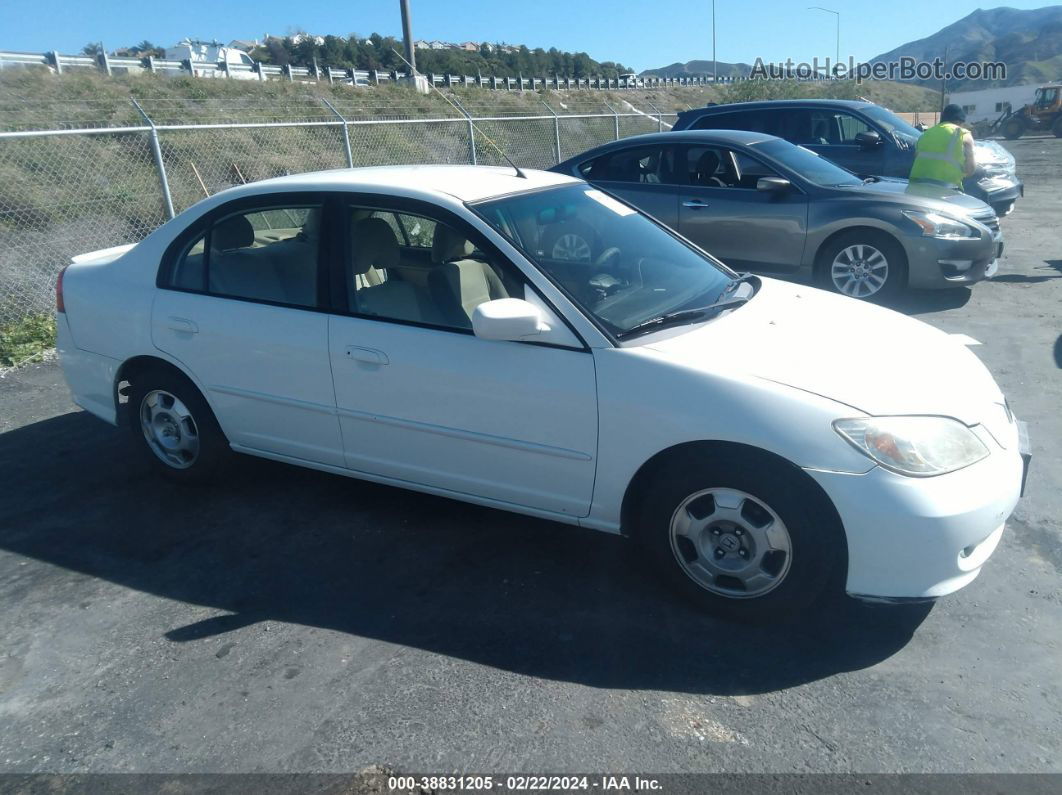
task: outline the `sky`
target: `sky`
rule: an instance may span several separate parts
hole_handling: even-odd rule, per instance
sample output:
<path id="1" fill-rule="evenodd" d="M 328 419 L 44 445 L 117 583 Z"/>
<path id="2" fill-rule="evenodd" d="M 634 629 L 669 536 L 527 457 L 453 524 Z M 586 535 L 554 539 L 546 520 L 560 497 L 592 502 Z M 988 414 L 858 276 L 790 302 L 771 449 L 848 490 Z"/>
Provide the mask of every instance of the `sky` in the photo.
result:
<path id="1" fill-rule="evenodd" d="M 90 41 L 102 41 L 108 50 L 147 40 L 164 47 L 186 37 L 227 41 L 291 33 L 300 29 L 318 34 L 401 35 L 399 0 L 345 0 L 341 2 L 292 2 L 288 0 L 77 0 L 52 0 L 42 3 L 0 0 L 0 50 L 73 53 Z M 490 41 L 585 52 L 598 61 L 616 60 L 639 71 L 678 62 L 712 58 L 712 0 L 480 0 L 410 0 L 414 38 L 450 41 Z M 716 52 L 719 61 L 752 63 L 758 56 L 772 62 L 832 57 L 835 49 L 835 17 L 790 0 L 716 0 Z M 932 33 L 977 9 L 980 4 L 963 0 L 936 3 L 920 0 L 822 0 L 825 7 L 840 10 L 841 55 L 861 61 Z M 1040 8 L 1046 3 L 1009 0 L 1002 4 L 1018 8 Z"/>

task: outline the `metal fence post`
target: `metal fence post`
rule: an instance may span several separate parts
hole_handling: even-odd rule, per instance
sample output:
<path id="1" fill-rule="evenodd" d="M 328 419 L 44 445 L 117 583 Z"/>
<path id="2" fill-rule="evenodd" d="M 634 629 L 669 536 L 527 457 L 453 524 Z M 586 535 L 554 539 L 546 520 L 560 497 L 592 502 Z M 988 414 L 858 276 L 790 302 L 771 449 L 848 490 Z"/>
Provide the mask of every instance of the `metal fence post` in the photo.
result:
<path id="1" fill-rule="evenodd" d="M 614 136 L 615 140 L 620 140 L 620 133 L 619 114 L 615 109 L 606 102 L 602 102 L 613 115 L 614 121 Z"/>
<path id="2" fill-rule="evenodd" d="M 348 163 L 348 167 L 353 168 L 354 164 L 349 135 L 349 128 L 348 123 L 344 116 L 340 113 L 328 99 L 322 97 L 321 100 L 342 123 L 342 129 L 346 155 Z"/>
<path id="3" fill-rule="evenodd" d="M 111 76 L 112 74 L 109 60 L 106 51 L 102 48 L 97 57 L 97 63 L 100 71 L 107 76 Z"/>
<path id="4" fill-rule="evenodd" d="M 456 106 L 465 116 L 468 124 L 469 146 L 469 157 L 471 165 L 477 165 L 477 161 L 475 137 L 475 126 L 471 116 L 456 97 L 450 97 Z"/>
<path id="5" fill-rule="evenodd" d="M 658 125 L 658 132 L 662 132 L 663 125 L 662 118 L 662 114 L 660 110 L 652 103 L 646 100 L 646 104 L 655 111 L 657 115 Z"/>
<path id="6" fill-rule="evenodd" d="M 165 208 L 169 219 L 173 219 L 175 215 L 170 188 L 163 158 L 157 130 L 153 121 L 135 99 L 130 99 L 133 105 L 150 127 L 149 136 L 155 163 L 159 178 Z"/>
<path id="7" fill-rule="evenodd" d="M 555 137 L 555 152 L 556 162 L 560 163 L 562 159 L 559 120 L 558 114 L 544 101 L 540 102 L 549 110 L 553 117 Z"/>

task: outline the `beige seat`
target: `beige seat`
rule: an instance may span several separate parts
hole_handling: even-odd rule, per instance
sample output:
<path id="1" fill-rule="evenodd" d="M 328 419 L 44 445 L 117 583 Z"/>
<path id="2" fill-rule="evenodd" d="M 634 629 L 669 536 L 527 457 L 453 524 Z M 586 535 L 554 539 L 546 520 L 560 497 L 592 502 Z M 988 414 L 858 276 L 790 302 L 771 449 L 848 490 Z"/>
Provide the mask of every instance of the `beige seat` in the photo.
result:
<path id="1" fill-rule="evenodd" d="M 209 291 L 221 295 L 228 295 L 269 301 L 286 302 L 284 289 L 262 248 L 253 248 L 255 240 L 253 227 L 245 216 L 239 215 L 225 219 L 213 227 L 210 237 Z"/>
<path id="2" fill-rule="evenodd" d="M 480 260 L 469 258 L 474 250 L 473 244 L 458 233 L 443 224 L 437 224 L 433 235 L 432 258 L 434 265 L 428 280 L 431 297 L 446 323 L 465 328 L 471 328 L 471 316 L 476 307 L 489 300 L 508 297 L 505 287 L 490 265 Z"/>
<path id="3" fill-rule="evenodd" d="M 388 278 L 387 269 L 397 267 L 400 259 L 400 251 L 395 234 L 387 222 L 379 218 L 367 218 L 357 222 L 352 229 L 352 257 L 353 279 L 355 291 L 354 304 L 359 314 L 374 315 L 395 319 L 423 322 L 423 312 L 415 290 L 405 282 Z"/>

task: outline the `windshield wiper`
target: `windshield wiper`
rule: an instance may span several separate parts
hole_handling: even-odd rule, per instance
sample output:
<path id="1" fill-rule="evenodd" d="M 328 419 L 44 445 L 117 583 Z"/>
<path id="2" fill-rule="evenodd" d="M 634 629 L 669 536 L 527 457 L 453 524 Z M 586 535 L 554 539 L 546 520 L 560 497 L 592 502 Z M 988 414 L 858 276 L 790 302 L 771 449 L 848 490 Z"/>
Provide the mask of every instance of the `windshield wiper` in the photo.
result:
<path id="1" fill-rule="evenodd" d="M 750 283 L 755 283 L 753 282 L 759 278 L 750 272 L 745 272 L 737 275 L 731 282 L 722 292 L 719 297 L 723 297 L 729 295 L 735 291 L 741 284 Z"/>
<path id="2" fill-rule="evenodd" d="M 688 322 L 706 319 L 710 315 L 742 305 L 751 299 L 751 295 L 722 297 L 716 301 L 704 307 L 676 311 L 651 318 L 638 324 L 618 335 L 620 339 L 625 339 L 672 325 L 682 324 Z"/>

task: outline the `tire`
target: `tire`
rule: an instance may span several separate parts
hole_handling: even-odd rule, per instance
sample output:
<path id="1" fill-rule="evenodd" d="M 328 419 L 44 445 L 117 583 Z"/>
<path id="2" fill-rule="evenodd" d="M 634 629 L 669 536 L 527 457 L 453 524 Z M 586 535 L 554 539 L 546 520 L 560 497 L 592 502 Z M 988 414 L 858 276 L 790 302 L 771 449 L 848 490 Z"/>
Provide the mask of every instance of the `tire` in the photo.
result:
<path id="1" fill-rule="evenodd" d="M 1015 201 L 1009 201 L 991 205 L 993 209 L 996 213 L 998 218 L 1002 218 L 1010 214 L 1013 210 L 1015 205 Z"/>
<path id="2" fill-rule="evenodd" d="M 906 287 L 908 272 L 906 256 L 900 244 L 892 237 L 876 230 L 852 230 L 842 234 L 827 243 L 820 251 L 817 258 L 817 281 L 826 289 L 862 300 L 887 301 L 895 297 Z"/>
<path id="3" fill-rule="evenodd" d="M 1019 138 L 1025 133 L 1025 125 L 1020 118 L 1015 118 L 1007 121 L 1002 125 L 1001 131 L 1005 138 L 1012 140 Z"/>
<path id="4" fill-rule="evenodd" d="M 541 239 L 541 248 L 546 257 L 561 261 L 593 263 L 596 258 L 599 247 L 596 234 L 590 226 L 578 221 L 568 221 L 552 225 Z"/>
<path id="5" fill-rule="evenodd" d="M 1062 138 L 1062 116 L 1060 116 L 1052 123 L 1051 130 L 1055 137 Z"/>
<path id="6" fill-rule="evenodd" d="M 164 368 L 151 368 L 136 376 L 129 390 L 128 419 L 134 445 L 147 465 L 174 481 L 188 483 L 202 483 L 211 481 L 231 455 L 231 449 L 211 410 L 199 391 L 186 377 Z"/>
<path id="7" fill-rule="evenodd" d="M 843 531 L 831 509 L 827 510 L 790 466 L 765 454 L 736 449 L 732 452 L 682 457 L 659 469 L 645 486 L 634 535 L 667 580 L 704 610 L 725 619 L 761 622 L 782 621 L 807 616 L 812 603 L 824 596 L 843 598 L 846 549 Z"/>

